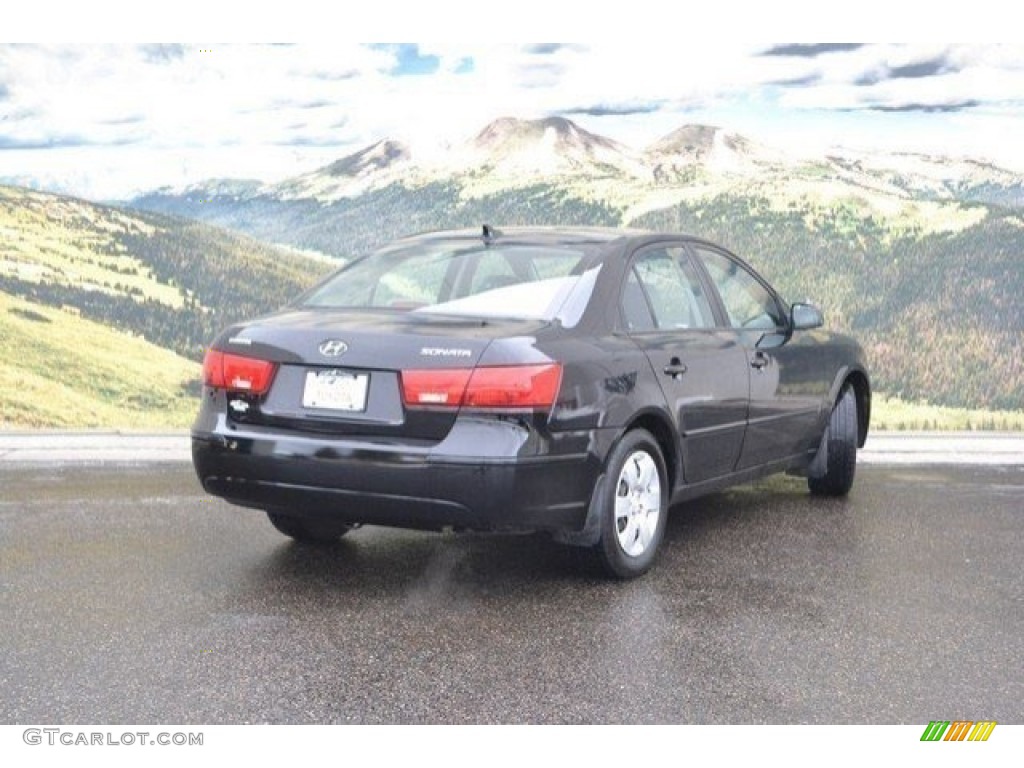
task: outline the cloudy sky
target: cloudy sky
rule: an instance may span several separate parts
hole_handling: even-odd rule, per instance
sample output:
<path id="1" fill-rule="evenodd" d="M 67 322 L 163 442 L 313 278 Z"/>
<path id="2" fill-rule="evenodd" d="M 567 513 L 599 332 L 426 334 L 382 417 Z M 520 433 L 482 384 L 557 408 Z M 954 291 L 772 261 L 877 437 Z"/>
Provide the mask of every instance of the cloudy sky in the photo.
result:
<path id="1" fill-rule="evenodd" d="M 1024 45 L 741 43 L 690 40 L 684 45 L 622 43 L 592 44 L 318 44 L 0 45 L 0 180 L 42 186 L 100 199 L 124 197 L 143 190 L 223 176 L 276 180 L 318 167 L 384 137 L 400 138 L 422 149 L 467 140 L 493 118 L 565 115 L 591 130 L 639 149 L 685 123 L 717 124 L 787 149 L 813 153 L 834 145 L 978 156 L 1024 171 L 1024 142 L 1019 140 L 1024 112 Z"/>

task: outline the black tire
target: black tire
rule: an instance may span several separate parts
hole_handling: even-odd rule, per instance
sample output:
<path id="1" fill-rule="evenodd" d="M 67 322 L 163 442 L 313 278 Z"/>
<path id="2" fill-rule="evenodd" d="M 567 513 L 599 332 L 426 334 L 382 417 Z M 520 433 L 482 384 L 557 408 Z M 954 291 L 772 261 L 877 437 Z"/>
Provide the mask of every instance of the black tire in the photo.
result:
<path id="1" fill-rule="evenodd" d="M 625 434 L 610 454 L 597 492 L 600 509 L 600 539 L 594 547 L 602 564 L 611 575 L 621 579 L 630 579 L 642 575 L 652 566 L 664 535 L 670 492 L 664 458 L 657 441 L 646 430 L 636 429 Z"/>
<path id="2" fill-rule="evenodd" d="M 334 543 L 351 530 L 354 526 L 350 524 L 326 520 L 322 520 L 300 517 L 277 512 L 267 511 L 267 515 L 272 525 L 280 532 L 301 543 L 314 544 L 327 544 Z"/>
<path id="3" fill-rule="evenodd" d="M 808 486 L 812 494 L 824 496 L 845 496 L 851 489 L 855 474 L 858 437 L 858 414 L 856 397 L 852 387 L 846 387 L 842 392 L 833 410 L 819 449 L 819 454 L 811 464 L 812 470 L 808 477 Z"/>

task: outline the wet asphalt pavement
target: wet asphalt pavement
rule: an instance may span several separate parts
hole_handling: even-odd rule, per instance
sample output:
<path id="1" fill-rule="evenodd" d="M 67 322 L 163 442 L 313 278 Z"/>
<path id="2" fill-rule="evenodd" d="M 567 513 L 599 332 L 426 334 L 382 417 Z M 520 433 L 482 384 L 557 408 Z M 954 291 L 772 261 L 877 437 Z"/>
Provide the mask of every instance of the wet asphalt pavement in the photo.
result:
<path id="1" fill-rule="evenodd" d="M 0 466 L 0 723 L 832 723 L 921 723 L 962 718 L 1024 724 L 1024 467 L 860 467 L 853 493 L 847 501 L 811 499 L 800 479 L 778 478 L 687 504 L 674 510 L 657 569 L 635 583 L 608 582 L 586 554 L 537 537 L 431 534 L 365 527 L 328 549 L 301 548 L 278 534 L 259 512 L 232 507 L 203 494 L 187 463 L 105 467 Z"/>

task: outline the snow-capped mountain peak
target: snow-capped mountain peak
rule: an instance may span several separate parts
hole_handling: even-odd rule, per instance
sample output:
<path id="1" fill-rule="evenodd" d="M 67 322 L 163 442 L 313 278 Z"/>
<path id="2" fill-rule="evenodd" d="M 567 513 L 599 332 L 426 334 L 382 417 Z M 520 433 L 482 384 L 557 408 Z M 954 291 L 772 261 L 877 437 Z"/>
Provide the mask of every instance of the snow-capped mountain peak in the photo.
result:
<path id="1" fill-rule="evenodd" d="M 479 150 L 497 154 L 515 151 L 523 147 L 541 143 L 563 151 L 591 152 L 598 148 L 619 150 L 624 149 L 612 141 L 589 132 L 566 118 L 555 117 L 533 120 L 504 117 L 492 122 L 483 128 L 471 141 L 472 146 Z"/>
<path id="2" fill-rule="evenodd" d="M 639 157 L 630 149 L 607 138 L 591 133 L 563 116 L 532 120 L 504 117 L 491 122 L 460 150 L 457 164 L 469 169 L 476 168 L 505 176 L 608 175 L 623 173 L 632 176 L 646 177 L 650 174 Z"/>
<path id="3" fill-rule="evenodd" d="M 588 130 L 563 117 L 524 119 L 504 116 L 490 123 L 468 140 L 451 146 L 414 148 L 393 139 L 384 139 L 318 169 L 275 184 L 219 179 L 182 190 L 161 190 L 157 195 L 241 201 L 253 197 L 319 201 L 325 205 L 395 185 L 414 190 L 435 183 L 457 188 L 461 199 L 484 197 L 493 193 L 542 185 L 577 190 L 584 198 L 605 200 L 624 209 L 626 220 L 675 202 L 743 190 L 777 200 L 858 198 L 871 207 L 886 211 L 915 199 L 976 201 L 1014 207 L 1024 206 L 1024 184 L 1021 174 L 974 160 L 901 153 L 859 152 L 837 148 L 821 155 L 799 157 L 713 125 L 684 124 L 639 152 Z"/>
<path id="4" fill-rule="evenodd" d="M 643 155 L 654 170 L 655 178 L 666 179 L 685 174 L 696 166 L 701 166 L 713 172 L 726 173 L 743 173 L 752 171 L 762 166 L 784 162 L 785 158 L 781 152 L 761 145 L 742 135 L 714 126 L 698 124 L 686 124 L 648 146 Z"/>
<path id="5" fill-rule="evenodd" d="M 391 139 L 384 139 L 360 151 L 340 159 L 317 172 L 331 176 L 338 177 L 342 176 L 355 178 L 387 169 L 397 164 L 406 163 L 413 159 L 410 150 L 404 143 Z"/>
<path id="6" fill-rule="evenodd" d="M 344 157 L 318 170 L 285 181 L 274 186 L 273 193 L 284 199 L 314 198 L 325 201 L 342 198 L 353 198 L 373 189 L 397 181 L 412 168 L 413 158 L 409 146 L 392 139 L 383 139 L 359 151 Z"/>

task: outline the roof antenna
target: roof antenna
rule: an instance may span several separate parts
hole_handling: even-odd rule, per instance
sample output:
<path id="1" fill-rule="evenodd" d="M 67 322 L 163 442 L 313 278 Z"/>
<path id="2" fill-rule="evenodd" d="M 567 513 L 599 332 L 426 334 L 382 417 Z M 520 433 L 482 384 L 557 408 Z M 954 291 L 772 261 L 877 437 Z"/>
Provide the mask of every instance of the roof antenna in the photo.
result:
<path id="1" fill-rule="evenodd" d="M 499 231 L 488 224 L 483 224 L 482 229 L 482 236 L 485 241 L 489 241 L 494 239 L 501 234 Z"/>

